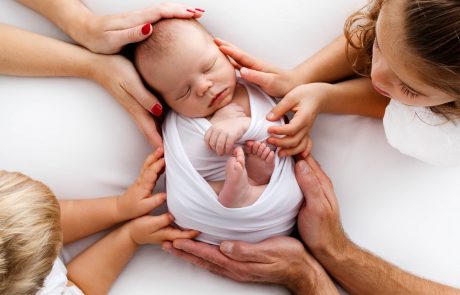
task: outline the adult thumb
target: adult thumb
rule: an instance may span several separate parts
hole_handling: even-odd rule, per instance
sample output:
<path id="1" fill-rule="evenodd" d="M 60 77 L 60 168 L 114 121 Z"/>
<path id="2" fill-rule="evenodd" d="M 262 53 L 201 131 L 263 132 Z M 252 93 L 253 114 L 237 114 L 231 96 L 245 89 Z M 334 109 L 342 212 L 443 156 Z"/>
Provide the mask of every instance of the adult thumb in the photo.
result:
<path id="1" fill-rule="evenodd" d="M 269 263 L 270 261 L 268 255 L 261 249 L 260 244 L 253 244 L 240 241 L 225 241 L 220 244 L 220 249 L 223 254 L 228 257 L 234 260 L 242 262 L 248 262 Z"/>
<path id="2" fill-rule="evenodd" d="M 322 187 L 317 178 L 315 174 L 312 170 L 308 163 L 304 160 L 301 160 L 296 163 L 295 170 L 295 175 L 298 183 L 305 198 L 306 202 L 313 202 L 319 198 L 324 194 Z"/>

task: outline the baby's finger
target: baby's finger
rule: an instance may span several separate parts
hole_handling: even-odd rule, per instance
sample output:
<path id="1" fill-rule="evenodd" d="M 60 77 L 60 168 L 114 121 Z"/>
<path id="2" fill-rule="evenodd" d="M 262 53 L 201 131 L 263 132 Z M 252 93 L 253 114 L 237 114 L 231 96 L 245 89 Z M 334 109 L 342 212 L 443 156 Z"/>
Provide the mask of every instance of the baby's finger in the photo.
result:
<path id="1" fill-rule="evenodd" d="M 213 131 L 211 135 L 209 140 L 209 144 L 212 150 L 216 150 L 217 141 L 221 133 L 213 128 Z"/>
<path id="2" fill-rule="evenodd" d="M 227 155 L 231 155 L 232 153 L 235 142 L 234 138 L 233 138 L 229 136 L 227 139 L 225 147 L 225 154 Z"/>
<path id="3" fill-rule="evenodd" d="M 221 132 L 217 138 L 215 148 L 216 153 L 220 156 L 222 156 L 223 155 L 225 150 L 226 150 L 226 143 L 228 139 L 228 137 L 226 133 L 225 132 Z"/>

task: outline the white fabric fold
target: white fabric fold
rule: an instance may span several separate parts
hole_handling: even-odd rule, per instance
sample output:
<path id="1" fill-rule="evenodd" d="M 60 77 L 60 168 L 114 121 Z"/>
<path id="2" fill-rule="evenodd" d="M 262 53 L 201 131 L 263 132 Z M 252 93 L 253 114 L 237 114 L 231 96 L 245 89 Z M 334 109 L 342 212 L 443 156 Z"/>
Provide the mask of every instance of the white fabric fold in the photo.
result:
<path id="1" fill-rule="evenodd" d="M 242 240 L 250 242 L 257 242 L 273 236 L 290 234 L 295 224 L 296 217 L 303 198 L 294 173 L 294 161 L 291 157 L 285 158 L 275 157 L 275 168 L 269 183 L 262 194 L 256 202 L 248 207 L 238 208 L 226 208 L 218 201 L 217 196 L 206 180 L 224 180 L 224 166 L 229 157 L 219 157 L 204 144 L 204 135 L 207 129 L 211 126 L 210 122 L 203 118 L 197 119 L 187 118 L 171 111 L 168 115 L 163 125 L 163 130 L 166 166 L 166 185 L 168 209 L 175 216 L 175 222 L 180 228 L 195 229 L 202 233 L 197 240 L 218 245 L 222 240 Z M 267 138 L 267 126 L 275 124 L 265 120 L 265 116 L 274 104 L 270 97 L 254 86 L 239 81 L 248 90 L 251 106 L 251 124 L 249 129 L 244 135 L 239 143 L 243 144 L 246 140 L 263 140 Z M 192 163 L 198 166 L 199 173 Z"/>

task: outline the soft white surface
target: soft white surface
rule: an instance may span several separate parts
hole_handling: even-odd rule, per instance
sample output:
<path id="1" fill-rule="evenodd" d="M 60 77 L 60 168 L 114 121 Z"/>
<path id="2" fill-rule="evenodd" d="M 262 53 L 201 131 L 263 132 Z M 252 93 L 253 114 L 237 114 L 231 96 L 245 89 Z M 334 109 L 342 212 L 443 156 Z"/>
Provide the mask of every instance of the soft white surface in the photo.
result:
<path id="1" fill-rule="evenodd" d="M 83 295 L 83 292 L 75 285 L 68 286 L 67 271 L 66 267 L 61 259 L 58 257 L 55 261 L 52 268 L 50 274 L 46 277 L 43 288 L 38 291 L 37 295 Z"/>
<path id="2" fill-rule="evenodd" d="M 376 120 L 351 116 L 321 116 L 316 123 L 313 133 L 315 144 L 313 153 L 333 180 L 339 201 L 344 228 L 356 243 L 405 269 L 428 278 L 460 287 L 460 254 L 460 235 L 458 228 L 460 221 L 460 168 L 437 168 L 402 155 L 387 144 L 381 122 Z M 103 89 L 91 82 L 71 78 L 39 79 L 0 77 L 0 167 L 9 170 L 18 170 L 45 182 L 62 198 L 91 197 L 122 192 L 135 178 L 143 159 L 151 150 L 128 116 Z M 215 34 L 232 42 L 258 56 L 284 67 L 294 66 L 320 48 L 341 32 L 345 17 L 362 4 L 362 0 L 306 1 L 245 0 L 223 1 L 194 1 L 195 6 L 208 10 L 202 22 Z M 167 292 L 173 294 L 286 294 L 286 290 L 279 287 L 237 283 L 214 275 L 163 253 L 159 247 L 149 246 L 140 249 L 113 287 L 111 294 L 139 294 Z M 0 2 L 0 21 L 54 37 L 65 39 L 65 35 L 43 19 L 11 0 Z M 87 0 L 88 5 L 99 14 L 142 7 L 151 2 L 146 0 L 127 1 L 117 0 L 105 1 Z M 92 241 L 94 237 L 66 248 L 68 254 L 74 255 Z"/>

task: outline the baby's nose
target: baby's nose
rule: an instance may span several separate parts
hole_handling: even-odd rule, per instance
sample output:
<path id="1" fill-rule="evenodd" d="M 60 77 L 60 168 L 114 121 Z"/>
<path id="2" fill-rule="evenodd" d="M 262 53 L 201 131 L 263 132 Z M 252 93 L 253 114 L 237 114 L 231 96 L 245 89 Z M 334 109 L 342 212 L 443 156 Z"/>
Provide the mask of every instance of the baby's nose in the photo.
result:
<path id="1" fill-rule="evenodd" d="M 213 85 L 212 81 L 211 81 L 207 79 L 203 79 L 200 83 L 198 87 L 197 95 L 200 97 L 204 96 L 206 93 Z"/>

